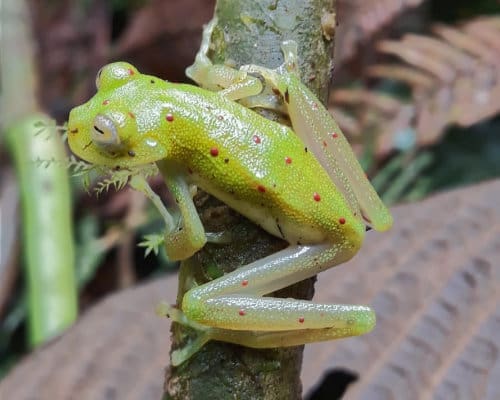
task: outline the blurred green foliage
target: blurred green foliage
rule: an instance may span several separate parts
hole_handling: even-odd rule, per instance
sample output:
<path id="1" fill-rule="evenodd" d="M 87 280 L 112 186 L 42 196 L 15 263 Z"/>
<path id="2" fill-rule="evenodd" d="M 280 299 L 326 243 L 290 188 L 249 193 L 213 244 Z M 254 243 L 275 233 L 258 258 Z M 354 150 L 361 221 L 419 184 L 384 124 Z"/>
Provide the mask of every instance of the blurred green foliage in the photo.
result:
<path id="1" fill-rule="evenodd" d="M 495 178 L 500 176 L 500 118 L 494 118 L 466 129 L 451 127 L 441 141 L 431 147 L 420 149 L 410 149 L 394 156 L 372 179 L 372 183 L 387 204 L 392 204 L 422 199 L 432 193 Z"/>
<path id="2" fill-rule="evenodd" d="M 500 7 L 498 0 L 479 0 L 475 1 L 467 0 L 434 0 L 429 2 L 430 12 L 431 10 L 431 16 L 433 20 L 451 23 L 470 18 L 474 16 L 499 13 Z"/>
<path id="3" fill-rule="evenodd" d="M 415 186 L 425 188 L 426 194 L 437 191 L 474 183 L 500 176 L 500 118 L 497 117 L 466 129 L 455 127 L 450 128 L 447 134 L 441 142 L 429 149 L 433 162 L 416 179 Z"/>

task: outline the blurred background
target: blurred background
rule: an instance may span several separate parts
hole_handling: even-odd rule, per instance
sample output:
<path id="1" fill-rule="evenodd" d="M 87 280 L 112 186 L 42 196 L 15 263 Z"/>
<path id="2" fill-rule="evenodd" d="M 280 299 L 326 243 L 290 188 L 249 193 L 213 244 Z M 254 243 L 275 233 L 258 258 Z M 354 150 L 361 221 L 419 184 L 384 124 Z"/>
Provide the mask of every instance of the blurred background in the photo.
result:
<path id="1" fill-rule="evenodd" d="M 72 107 L 85 101 L 95 93 L 95 76 L 101 66 L 115 60 L 125 60 L 137 66 L 139 71 L 177 82 L 186 81 L 184 70 L 192 61 L 199 45 L 202 25 L 212 16 L 214 1 L 178 0 L 116 0 L 105 2 L 86 0 L 29 1 L 29 17 L 23 20 L 32 31 L 33 67 L 24 81 L 36 80 L 33 99 L 11 97 L 9 82 L 13 70 L 5 66 L 17 56 L 19 74 L 29 60 L 8 51 L 22 51 L 22 42 L 2 46 L 2 140 L 0 146 L 0 378 L 6 375 L 24 354 L 51 339 L 106 295 L 158 276 L 175 273 L 177 266 L 169 262 L 161 251 L 144 258 L 144 249 L 137 246 L 144 236 L 162 228 L 157 213 L 141 195 L 125 190 L 89 195 L 79 177 L 72 177 L 68 187 L 59 187 L 52 182 L 66 179 L 56 162 L 46 167 L 43 161 L 62 158 L 39 144 L 25 142 L 18 128 L 12 128 L 7 106 L 27 107 L 27 111 L 42 110 L 63 125 Z M 335 34 L 336 43 L 334 76 L 329 108 L 352 143 L 375 187 L 389 205 L 420 200 L 436 192 L 482 181 L 500 176 L 500 8 L 498 0 L 429 0 L 385 1 L 338 0 L 338 28 Z M 44 241 L 60 235 L 62 244 L 50 249 L 42 249 Z M 9 37 L 5 29 L 8 8 L 2 2 L 2 41 Z M 23 156 L 40 161 L 28 168 Z M 55 220 L 66 211 L 68 218 L 60 223 Z M 161 191 L 160 181 L 152 181 L 153 188 Z M 48 131 L 47 126 L 39 126 L 36 131 Z M 26 246 L 29 241 L 38 242 L 39 246 Z M 53 270 L 58 258 L 60 270 Z"/>

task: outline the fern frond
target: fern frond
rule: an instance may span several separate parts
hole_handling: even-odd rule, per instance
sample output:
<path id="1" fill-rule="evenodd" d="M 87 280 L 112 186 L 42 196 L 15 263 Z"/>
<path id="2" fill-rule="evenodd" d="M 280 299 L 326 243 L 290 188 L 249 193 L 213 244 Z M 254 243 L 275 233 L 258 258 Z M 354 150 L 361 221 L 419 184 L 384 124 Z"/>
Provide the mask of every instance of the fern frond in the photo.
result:
<path id="1" fill-rule="evenodd" d="M 67 158 L 66 163 L 67 167 L 70 171 L 73 177 L 74 176 L 80 176 L 96 168 L 95 166 L 86 162 L 82 160 L 77 159 L 74 155 L 71 155 Z"/>
<path id="2" fill-rule="evenodd" d="M 342 62 L 353 56 L 359 49 L 362 43 L 373 37 L 374 33 L 390 23 L 396 16 L 410 9 L 419 6 L 424 0 L 380 0 L 376 1 L 358 0 L 338 0 L 338 13 L 342 22 L 337 28 L 337 32 L 335 36 L 335 62 Z"/>
<path id="3" fill-rule="evenodd" d="M 125 169 L 115 170 L 104 167 L 93 167 L 103 176 L 108 176 L 98 181 L 94 189 L 94 193 L 98 196 L 109 191 L 110 187 L 118 191 L 124 188 L 129 182 L 132 177 L 138 175 L 142 176 L 145 179 L 155 176 L 159 173 L 157 166 L 154 164 L 148 164 Z M 83 171 L 88 173 L 88 170 Z"/>
<path id="4" fill-rule="evenodd" d="M 37 167 L 46 168 L 54 164 L 60 164 L 61 160 L 59 160 L 54 157 L 53 157 L 49 159 L 42 159 L 39 157 L 37 157 L 34 161 L 34 162 Z"/>
<path id="5" fill-rule="evenodd" d="M 148 234 L 143 237 L 144 240 L 137 245 L 145 248 L 145 257 L 146 257 L 152 252 L 156 255 L 158 255 L 159 250 L 162 245 L 163 245 L 164 241 L 164 235 L 160 234 Z"/>
<path id="6" fill-rule="evenodd" d="M 35 132 L 35 136 L 39 136 L 44 135 L 44 139 L 48 140 L 56 136 L 60 138 L 62 134 L 63 140 L 67 130 L 66 122 L 63 126 L 57 125 L 56 120 L 49 120 L 48 122 L 44 121 L 39 121 L 34 124 L 35 127 L 39 129 Z"/>
<path id="7" fill-rule="evenodd" d="M 94 191 L 96 194 L 98 196 L 105 192 L 108 192 L 111 187 L 114 187 L 115 190 L 118 191 L 124 188 L 128 182 L 132 173 L 128 170 L 121 170 L 119 171 L 113 171 L 109 178 L 105 178 L 98 182 L 97 183 Z"/>
<path id="8" fill-rule="evenodd" d="M 368 88 L 334 90 L 331 97 L 334 105 L 332 112 L 341 115 L 340 126 L 346 128 L 346 133 L 358 141 L 360 137 L 366 140 L 366 131 L 375 137 L 377 155 L 382 156 L 394 149 L 406 149 L 430 144 L 438 140 L 446 127 L 452 124 L 466 127 L 479 122 L 500 112 L 500 38 L 500 17 L 481 17 L 456 28 L 438 25 L 433 29 L 435 37 L 410 34 L 400 40 L 382 41 L 377 45 L 378 51 L 399 57 L 400 63 L 377 65 L 367 68 L 368 75 L 374 78 L 390 80 L 402 83 L 410 89 L 411 98 L 403 99 L 380 93 Z M 358 120 L 358 125 L 350 123 L 351 119 Z M 349 122 L 343 126 L 343 121 Z"/>

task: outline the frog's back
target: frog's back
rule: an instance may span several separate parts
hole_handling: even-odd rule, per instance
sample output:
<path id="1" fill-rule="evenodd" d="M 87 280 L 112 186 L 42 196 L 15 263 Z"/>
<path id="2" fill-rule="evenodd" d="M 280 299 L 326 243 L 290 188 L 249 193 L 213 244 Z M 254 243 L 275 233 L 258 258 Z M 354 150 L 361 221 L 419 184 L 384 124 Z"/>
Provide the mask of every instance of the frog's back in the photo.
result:
<path id="1" fill-rule="evenodd" d="M 261 117 L 254 112 L 215 93 L 191 86 L 176 85 L 169 89 L 170 112 L 173 117 L 170 133 L 175 144 L 173 157 L 184 165 L 193 182 L 220 199 L 273 234 L 292 243 L 317 243 L 330 240 L 345 240 L 348 236 L 355 244 L 361 240 L 365 226 L 353 215 L 342 196 L 314 156 L 291 129 Z"/>

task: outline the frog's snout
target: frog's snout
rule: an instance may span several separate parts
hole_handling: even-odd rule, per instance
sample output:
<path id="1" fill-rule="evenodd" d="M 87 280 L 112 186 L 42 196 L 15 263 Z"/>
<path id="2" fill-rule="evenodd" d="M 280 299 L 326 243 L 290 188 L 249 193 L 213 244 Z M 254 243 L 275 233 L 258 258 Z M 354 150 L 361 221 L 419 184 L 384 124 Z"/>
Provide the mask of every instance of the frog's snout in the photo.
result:
<path id="1" fill-rule="evenodd" d="M 73 136 L 79 133 L 81 129 L 78 116 L 80 107 L 75 107 L 70 111 L 68 119 L 68 123 L 67 127 L 68 131 L 68 136 Z"/>

